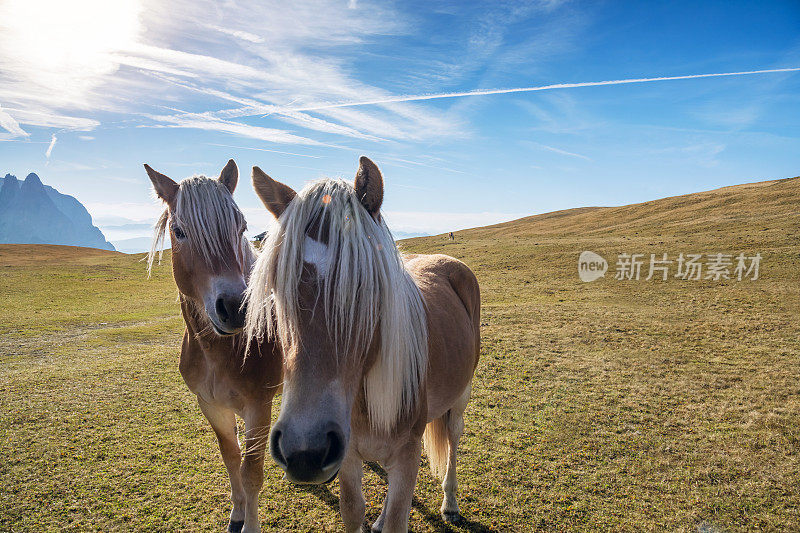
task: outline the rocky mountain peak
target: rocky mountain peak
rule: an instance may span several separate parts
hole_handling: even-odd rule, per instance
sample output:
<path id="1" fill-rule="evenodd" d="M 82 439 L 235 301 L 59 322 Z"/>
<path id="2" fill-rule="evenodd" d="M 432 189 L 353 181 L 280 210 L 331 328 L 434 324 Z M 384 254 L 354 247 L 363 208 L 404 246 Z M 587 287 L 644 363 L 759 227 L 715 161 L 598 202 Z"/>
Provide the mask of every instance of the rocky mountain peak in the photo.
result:
<path id="1" fill-rule="evenodd" d="M 113 250 L 113 246 L 107 241 L 102 233 L 92 222 L 91 216 L 82 204 L 75 198 L 61 193 L 52 187 L 44 185 L 37 174 L 31 172 L 22 183 L 14 176 L 8 173 L 1 181 L 0 190 L 0 243 L 31 243 L 72 245 Z"/>

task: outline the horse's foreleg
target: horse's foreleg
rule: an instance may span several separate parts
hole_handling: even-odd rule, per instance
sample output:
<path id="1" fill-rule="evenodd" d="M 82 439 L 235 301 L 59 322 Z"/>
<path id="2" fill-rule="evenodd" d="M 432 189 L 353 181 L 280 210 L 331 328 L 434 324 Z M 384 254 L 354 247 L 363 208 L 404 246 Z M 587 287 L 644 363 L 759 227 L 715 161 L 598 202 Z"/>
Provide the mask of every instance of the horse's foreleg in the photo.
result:
<path id="1" fill-rule="evenodd" d="M 371 527 L 371 531 L 376 532 L 381 532 L 383 529 L 386 513 L 386 504 L 388 498 L 384 500 L 381 512 L 379 516 L 376 520 Z"/>
<path id="2" fill-rule="evenodd" d="M 421 435 L 416 439 L 412 439 L 398 450 L 391 461 L 391 464 L 387 464 L 388 480 L 388 491 L 382 514 L 383 524 L 374 524 L 383 528 L 377 530 L 373 525 L 373 531 L 380 531 L 384 533 L 407 533 L 413 493 L 416 484 L 420 461 L 421 449 Z"/>
<path id="3" fill-rule="evenodd" d="M 235 415 L 233 411 L 210 404 L 198 396 L 198 403 L 204 415 L 214 430 L 217 437 L 221 454 L 229 476 L 231 487 L 231 498 L 233 506 L 230 516 L 228 530 L 233 533 L 239 533 L 243 527 L 245 514 L 245 495 L 240 474 L 241 453 L 238 441 Z"/>
<path id="4" fill-rule="evenodd" d="M 362 490 L 363 464 L 361 458 L 354 452 L 350 451 L 346 455 L 340 468 L 339 474 L 340 492 L 340 513 L 347 533 L 356 533 L 361 531 L 364 520 L 366 505 Z"/>
<path id="5" fill-rule="evenodd" d="M 269 436 L 271 408 L 271 400 L 264 405 L 258 405 L 246 410 L 244 414 L 245 426 L 245 451 L 241 468 L 241 475 L 245 498 L 245 517 L 242 532 L 246 533 L 261 532 L 258 510 L 258 501 L 259 493 L 263 484 L 265 451 Z"/>

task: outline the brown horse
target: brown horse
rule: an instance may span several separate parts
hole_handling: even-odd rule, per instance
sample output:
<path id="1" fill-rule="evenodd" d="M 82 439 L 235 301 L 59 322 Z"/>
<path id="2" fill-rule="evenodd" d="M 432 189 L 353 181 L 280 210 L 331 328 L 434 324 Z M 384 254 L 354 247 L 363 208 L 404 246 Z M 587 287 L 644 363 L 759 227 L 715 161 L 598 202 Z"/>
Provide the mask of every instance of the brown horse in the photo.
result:
<path id="1" fill-rule="evenodd" d="M 196 394 L 200 408 L 216 433 L 221 453 L 230 478 L 232 507 L 228 531 L 259 532 L 258 495 L 262 485 L 264 454 L 271 418 L 271 402 L 280 385 L 282 368 L 280 351 L 269 341 L 248 344 L 241 332 L 245 315 L 241 308 L 243 295 L 255 255 L 244 234 L 246 223 L 232 196 L 238 180 L 238 169 L 231 159 L 217 180 L 198 175 L 178 183 L 144 165 L 157 194 L 168 206 L 157 223 L 154 242 L 149 258 L 149 269 L 168 228 L 171 241 L 173 275 L 180 293 L 181 310 L 186 325 L 180 357 L 180 373 L 191 391 Z M 245 454 L 240 452 L 235 415 L 239 415 L 245 422 Z"/>
<path id="2" fill-rule="evenodd" d="M 257 194 L 278 220 L 269 233 L 248 285 L 246 330 L 250 339 L 261 339 L 276 335 L 284 348 L 285 378 L 280 416 L 270 435 L 270 454 L 290 480 L 301 483 L 322 483 L 340 473 L 340 511 L 348 533 L 360 530 L 366 512 L 361 486 L 363 460 L 377 460 L 388 470 L 388 495 L 373 531 L 406 532 L 423 439 L 434 474 L 443 478 L 444 500 L 440 511 L 448 522 L 460 519 L 456 495 L 456 452 L 479 353 L 480 294 L 473 271 L 457 260 L 443 255 L 401 255 L 380 213 L 383 196 L 383 177 L 373 162 L 362 156 L 354 185 L 342 180 L 326 179 L 311 183 L 298 194 L 254 167 L 253 180 Z"/>

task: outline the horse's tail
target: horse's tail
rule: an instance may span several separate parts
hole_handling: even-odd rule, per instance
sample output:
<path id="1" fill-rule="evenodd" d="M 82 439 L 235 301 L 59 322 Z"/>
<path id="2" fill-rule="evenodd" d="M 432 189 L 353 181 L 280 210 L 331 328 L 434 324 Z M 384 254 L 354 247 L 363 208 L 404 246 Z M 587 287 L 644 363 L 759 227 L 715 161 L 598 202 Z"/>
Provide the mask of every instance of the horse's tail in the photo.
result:
<path id="1" fill-rule="evenodd" d="M 449 411 L 443 415 L 427 424 L 423 436 L 423 442 L 426 453 L 428 457 L 432 474 L 439 479 L 443 479 L 445 475 L 447 467 L 449 449 L 448 434 L 448 423 Z"/>

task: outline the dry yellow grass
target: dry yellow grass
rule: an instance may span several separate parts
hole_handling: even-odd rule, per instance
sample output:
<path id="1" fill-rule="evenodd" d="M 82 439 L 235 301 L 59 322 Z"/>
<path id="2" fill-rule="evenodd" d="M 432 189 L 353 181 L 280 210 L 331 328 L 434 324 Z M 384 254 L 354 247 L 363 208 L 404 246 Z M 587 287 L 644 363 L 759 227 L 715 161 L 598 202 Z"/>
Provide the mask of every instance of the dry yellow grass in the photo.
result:
<path id="1" fill-rule="evenodd" d="M 576 209 L 458 233 L 453 243 L 440 236 L 406 240 L 402 247 L 414 252 L 443 252 L 463 259 L 475 270 L 483 289 L 483 349 L 466 424 L 459 478 L 462 510 L 467 521 L 453 531 L 604 530 L 797 530 L 800 523 L 800 252 L 800 178 L 728 188 L 625 207 Z M 226 478 L 213 436 L 177 372 L 177 356 L 182 325 L 167 264 L 148 282 L 140 256 L 36 246 L 0 246 L 0 334 L 0 531 L 223 530 L 228 509 Z M 618 253 L 762 253 L 761 279 L 754 281 L 617 281 L 612 274 L 589 284 L 577 279 L 577 257 L 582 250 L 596 251 L 613 264 Z M 269 463 L 260 503 L 264 531 L 338 531 L 341 523 L 336 512 L 338 485 L 308 491 L 282 482 L 279 469 Z M 410 522 L 414 531 L 449 531 L 436 514 L 442 492 L 423 466 Z M 378 472 L 368 468 L 365 483 L 369 518 L 375 520 L 385 488 Z"/>

